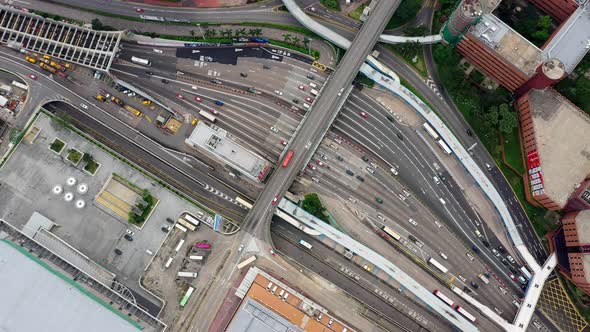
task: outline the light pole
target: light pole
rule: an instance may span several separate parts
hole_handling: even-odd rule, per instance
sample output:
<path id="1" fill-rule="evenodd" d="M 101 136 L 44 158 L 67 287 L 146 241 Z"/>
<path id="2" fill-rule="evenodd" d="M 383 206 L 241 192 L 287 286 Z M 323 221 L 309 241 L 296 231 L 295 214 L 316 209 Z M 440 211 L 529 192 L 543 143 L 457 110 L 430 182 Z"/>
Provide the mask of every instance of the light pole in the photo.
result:
<path id="1" fill-rule="evenodd" d="M 201 28 L 200 23 L 197 23 L 197 26 L 199 30 L 203 40 L 205 40 L 204 34 Z"/>
<path id="2" fill-rule="evenodd" d="M 309 42 L 308 43 L 308 55 L 311 56 L 311 46 L 312 38 L 308 38 Z"/>

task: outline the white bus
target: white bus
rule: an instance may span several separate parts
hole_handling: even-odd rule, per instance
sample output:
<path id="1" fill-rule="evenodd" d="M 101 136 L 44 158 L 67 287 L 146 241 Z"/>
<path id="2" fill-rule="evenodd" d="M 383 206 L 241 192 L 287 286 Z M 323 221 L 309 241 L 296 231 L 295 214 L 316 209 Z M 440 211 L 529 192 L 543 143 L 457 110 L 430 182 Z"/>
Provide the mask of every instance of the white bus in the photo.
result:
<path id="1" fill-rule="evenodd" d="M 178 224 L 182 225 L 184 229 L 185 228 L 188 229 L 195 232 L 196 228 L 193 224 L 190 223 L 186 220 L 182 218 L 179 218 L 178 220 Z"/>
<path id="2" fill-rule="evenodd" d="M 180 277 L 185 277 L 196 278 L 198 276 L 197 272 L 191 272 L 179 271 L 177 275 Z"/>
<path id="3" fill-rule="evenodd" d="M 256 256 L 254 255 L 246 259 L 237 265 L 237 268 L 240 269 L 241 269 L 251 263 L 255 261 L 256 260 Z"/>
<path id="4" fill-rule="evenodd" d="M 206 119 L 213 123 L 216 123 L 216 117 L 209 113 L 205 111 L 201 110 L 199 113 L 199 115 L 200 115 Z"/>
<path id="5" fill-rule="evenodd" d="M 192 260 L 202 261 L 204 258 L 203 256 L 199 255 L 193 255 L 189 256 L 189 259 Z"/>
<path id="6" fill-rule="evenodd" d="M 318 91 L 314 89 L 311 89 L 310 92 L 313 96 L 317 96 L 318 95 Z"/>
<path id="7" fill-rule="evenodd" d="M 253 207 L 254 206 L 240 197 L 239 196 L 235 198 L 236 202 L 244 206 L 246 209 L 251 210 Z"/>
<path id="8" fill-rule="evenodd" d="M 169 257 L 165 265 L 165 268 L 169 268 L 173 260 L 173 257 Z"/>
<path id="9" fill-rule="evenodd" d="M 438 290 L 436 290 L 432 293 L 440 299 L 447 304 L 452 307 L 454 307 L 454 302 L 449 298 Z"/>
<path id="10" fill-rule="evenodd" d="M 179 251 L 184 243 L 186 241 L 183 239 L 181 239 L 178 243 L 175 249 L 176 252 L 180 252 Z"/>
<path id="11" fill-rule="evenodd" d="M 458 306 L 456 307 L 456 311 L 463 315 L 463 316 L 469 320 L 473 323 L 476 321 L 476 318 L 472 315 L 463 309 L 462 307 Z"/>
<path id="12" fill-rule="evenodd" d="M 424 122 L 423 127 L 426 131 L 433 139 L 437 140 L 439 137 L 438 133 L 427 123 L 425 123 Z"/>
<path id="13" fill-rule="evenodd" d="M 24 84 L 20 83 L 16 81 L 12 81 L 12 85 L 22 89 L 24 90 L 28 90 L 28 86 Z"/>
<path id="14" fill-rule="evenodd" d="M 187 231 L 187 228 L 184 227 L 177 223 L 176 225 L 175 223 L 175 228 L 179 229 L 180 231 L 185 232 Z"/>
<path id="15" fill-rule="evenodd" d="M 312 245 L 303 240 L 301 240 L 300 239 L 299 244 L 306 248 L 310 250 L 312 249 Z"/>
<path id="16" fill-rule="evenodd" d="M 522 266 L 520 269 L 520 270 L 525 277 L 529 280 L 530 280 L 534 277 L 532 275 L 526 267 Z"/>
<path id="17" fill-rule="evenodd" d="M 151 66 L 151 62 L 149 60 L 140 58 L 138 57 L 132 56 L 131 60 L 132 62 L 146 66 Z"/>
<path id="18" fill-rule="evenodd" d="M 452 151 L 445 142 L 441 139 L 437 141 L 438 144 L 445 153 L 446 154 L 448 155 L 452 154 Z"/>
<path id="19" fill-rule="evenodd" d="M 196 219 L 196 218 L 191 215 L 187 213 L 186 215 L 185 213 L 184 219 L 185 219 L 196 227 L 198 227 L 200 225 L 200 221 Z"/>
<path id="20" fill-rule="evenodd" d="M 489 284 L 489 282 L 488 278 L 486 278 L 483 274 L 479 274 L 478 276 L 485 284 Z"/>
<path id="21" fill-rule="evenodd" d="M 441 264 L 439 263 L 431 257 L 428 261 L 428 262 L 439 270 L 444 273 L 447 273 L 448 271 L 448 269 Z"/>

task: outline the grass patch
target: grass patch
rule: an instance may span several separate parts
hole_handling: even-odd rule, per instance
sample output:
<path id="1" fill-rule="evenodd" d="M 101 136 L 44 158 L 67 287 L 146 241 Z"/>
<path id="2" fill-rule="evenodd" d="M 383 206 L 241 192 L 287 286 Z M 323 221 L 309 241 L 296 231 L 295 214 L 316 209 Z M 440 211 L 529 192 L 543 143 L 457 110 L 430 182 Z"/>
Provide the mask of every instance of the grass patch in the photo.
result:
<path id="1" fill-rule="evenodd" d="M 562 276 L 558 274 L 561 282 L 574 305 L 578 310 L 581 316 L 583 316 L 586 321 L 590 321 L 590 297 L 586 294 L 579 288 L 571 282 Z"/>
<path id="2" fill-rule="evenodd" d="M 393 53 L 397 55 L 403 59 L 415 69 L 422 77 L 427 78 L 428 74 L 424 59 L 423 46 L 417 47 L 409 45 L 405 45 L 405 46 L 401 44 L 397 45 L 387 44 L 384 46 Z M 410 49 L 414 47 L 416 49 Z"/>
<path id="3" fill-rule="evenodd" d="M 367 5 L 366 2 L 365 4 L 363 4 L 354 10 L 349 13 L 349 16 L 354 19 L 359 21 L 362 14 L 364 9 Z"/>
<path id="4" fill-rule="evenodd" d="M 355 83 L 363 85 L 368 87 L 371 88 L 374 86 L 375 82 L 371 79 L 367 77 L 367 76 L 360 72 L 359 72 L 355 78 L 354 81 Z"/>
<path id="5" fill-rule="evenodd" d="M 81 160 L 83 156 L 83 153 L 73 148 L 69 150 L 68 149 L 68 153 L 66 159 L 71 162 L 75 165 L 78 165 Z"/>
<path id="6" fill-rule="evenodd" d="M 50 149 L 58 154 L 60 154 L 62 151 L 65 145 L 65 142 L 57 138 L 56 137 L 52 143 L 51 143 L 49 147 Z"/>
<path id="7" fill-rule="evenodd" d="M 509 165 L 513 167 L 519 174 L 524 174 L 525 168 L 523 164 L 522 153 L 519 137 L 519 130 L 517 127 L 511 134 L 502 133 L 503 144 L 506 161 Z"/>
<path id="8" fill-rule="evenodd" d="M 304 196 L 304 200 L 301 200 L 300 207 L 309 213 L 313 215 L 319 219 L 329 224 L 329 220 L 326 209 L 323 206 L 319 198 L 319 196 L 315 193 L 311 193 Z"/>
<path id="9" fill-rule="evenodd" d="M 86 165 L 84 166 L 84 170 L 89 173 L 93 175 L 95 175 L 98 170 L 99 166 L 100 168 L 100 163 L 96 162 L 93 157 L 89 154 L 85 153 L 83 159 L 85 161 Z"/>
<path id="10" fill-rule="evenodd" d="M 422 5 L 422 0 L 403 0 L 386 26 L 386 29 L 393 29 L 398 28 L 406 24 L 415 18 Z"/>
<path id="11" fill-rule="evenodd" d="M 325 7 L 332 10 L 337 11 L 341 11 L 340 5 L 338 1 L 339 0 L 320 0 L 320 3 Z"/>
<path id="12" fill-rule="evenodd" d="M 293 44 L 275 40 L 270 39 L 272 40 L 269 40 L 270 44 L 290 49 L 304 54 L 308 54 L 310 53 L 308 49 L 302 46 L 294 45 Z M 317 61 L 320 57 L 320 53 L 319 51 L 315 49 L 311 49 L 311 56 Z"/>

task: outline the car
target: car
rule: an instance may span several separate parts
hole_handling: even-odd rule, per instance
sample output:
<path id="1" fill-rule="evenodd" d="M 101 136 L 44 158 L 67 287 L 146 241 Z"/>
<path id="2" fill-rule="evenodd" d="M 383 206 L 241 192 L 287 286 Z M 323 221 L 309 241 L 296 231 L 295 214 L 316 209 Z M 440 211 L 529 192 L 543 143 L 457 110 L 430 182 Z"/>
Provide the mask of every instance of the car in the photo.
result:
<path id="1" fill-rule="evenodd" d="M 273 249 L 269 249 L 269 253 L 273 256 L 275 256 L 275 253 Z"/>
<path id="2" fill-rule="evenodd" d="M 343 161 L 344 159 L 342 156 L 338 155 L 337 154 L 336 159 L 339 161 Z"/>
<path id="3" fill-rule="evenodd" d="M 176 97 L 180 99 L 185 99 L 185 98 L 182 94 L 178 93 L 176 93 Z"/>
<path id="4" fill-rule="evenodd" d="M 490 247 L 490 243 L 486 240 L 482 240 L 482 242 L 486 247 Z"/>
<path id="5" fill-rule="evenodd" d="M 310 103 L 313 103 L 314 101 L 315 100 L 309 97 L 305 97 L 305 100 Z"/>
<path id="6" fill-rule="evenodd" d="M 486 163 L 485 164 L 485 165 L 488 171 L 491 171 L 492 168 L 490 164 Z"/>
<path id="7" fill-rule="evenodd" d="M 145 12 L 144 11 L 144 9 L 140 8 L 135 8 L 135 11 L 141 13 Z"/>
<path id="8" fill-rule="evenodd" d="M 319 183 L 320 182 L 318 178 L 316 177 L 312 177 L 312 181 L 313 181 L 317 183 Z"/>
<path id="9" fill-rule="evenodd" d="M 364 182 L 364 178 L 362 176 L 358 175 L 356 177 L 359 181 Z"/>
<path id="10" fill-rule="evenodd" d="M 274 90 L 274 93 L 280 96 L 284 95 L 283 94 L 282 92 L 278 90 Z"/>
<path id="11" fill-rule="evenodd" d="M 292 99 L 292 102 L 295 104 L 299 104 L 299 100 L 297 99 Z"/>
<path id="12" fill-rule="evenodd" d="M 374 174 L 375 170 L 369 167 L 366 167 L 366 169 L 369 173 Z"/>
<path id="13" fill-rule="evenodd" d="M 168 83 L 171 82 L 167 79 L 161 79 L 161 82 L 164 83 Z"/>
<path id="14" fill-rule="evenodd" d="M 353 172 L 350 170 L 346 170 L 346 173 L 351 176 L 354 176 L 354 172 Z"/>
<path id="15" fill-rule="evenodd" d="M 361 158 L 363 161 L 368 162 L 369 162 L 369 158 L 368 157 L 363 155 Z"/>
<path id="16" fill-rule="evenodd" d="M 82 103 L 79 105 L 84 109 L 88 109 L 88 106 Z"/>
<path id="17" fill-rule="evenodd" d="M 443 172 L 438 172 L 439 177 L 441 181 L 446 181 L 446 177 Z"/>
<path id="18" fill-rule="evenodd" d="M 267 64 L 264 64 L 263 67 L 263 69 L 271 69 L 271 66 Z"/>
<path id="19" fill-rule="evenodd" d="M 504 247 L 501 245 L 499 247 L 498 245 L 498 250 L 501 254 L 505 254 L 505 252 L 506 252 Z"/>
<path id="20" fill-rule="evenodd" d="M 508 255 L 506 257 L 510 263 L 514 264 L 515 262 L 514 258 L 512 256 Z"/>
<path id="21" fill-rule="evenodd" d="M 308 164 L 308 168 L 315 171 L 316 170 L 318 169 L 313 165 L 311 164 Z"/>
<path id="22" fill-rule="evenodd" d="M 305 91 L 306 90 L 306 86 L 302 85 L 299 85 L 298 88 L 303 91 Z"/>
<path id="23" fill-rule="evenodd" d="M 483 275 L 487 278 L 491 278 L 491 274 L 488 272 L 484 272 Z"/>
<path id="24" fill-rule="evenodd" d="M 162 225 L 161 229 L 162 231 L 167 233 L 168 232 L 172 229 L 171 228 L 169 225 L 163 224 L 165 225 Z"/>
<path id="25" fill-rule="evenodd" d="M 411 195 L 411 194 L 406 188 L 402 188 L 402 191 L 406 197 L 410 197 Z"/>
<path id="26" fill-rule="evenodd" d="M 281 145 L 285 146 L 289 143 L 288 142 L 282 139 L 281 139 L 280 144 L 281 142 Z"/>
<path id="27" fill-rule="evenodd" d="M 272 201 L 271 204 L 274 205 L 277 203 L 279 197 L 277 196 L 275 196 Z"/>
<path id="28" fill-rule="evenodd" d="M 315 159 L 316 164 L 320 166 L 324 166 L 325 165 L 321 160 L 317 159 L 316 161 Z"/>
<path id="29" fill-rule="evenodd" d="M 411 218 L 409 218 L 408 222 L 414 226 L 417 227 L 418 223 L 414 220 Z"/>
<path id="30" fill-rule="evenodd" d="M 224 104 L 224 102 L 219 100 L 217 100 L 216 99 L 215 104 L 219 106 L 223 106 Z"/>
<path id="31" fill-rule="evenodd" d="M 392 167 L 391 166 L 390 171 L 392 174 L 397 176 L 399 173 L 396 168 Z"/>
<path id="32" fill-rule="evenodd" d="M 442 252 L 443 251 L 439 252 L 439 254 L 443 259 L 447 260 L 448 258 L 448 256 L 444 253 Z"/>
<path id="33" fill-rule="evenodd" d="M 215 115 L 220 115 L 220 113 L 218 111 L 211 109 L 210 112 L 211 113 Z"/>
<path id="34" fill-rule="evenodd" d="M 338 93 L 338 94 L 336 95 L 341 96 L 344 90 L 344 88 L 341 88 Z"/>
<path id="35" fill-rule="evenodd" d="M 394 119 L 392 115 L 387 114 L 386 117 L 390 122 L 394 122 Z"/>
<path id="36" fill-rule="evenodd" d="M 213 79 L 211 80 L 210 81 L 210 82 L 216 84 L 221 85 L 224 83 L 217 79 Z"/>
<path id="37" fill-rule="evenodd" d="M 274 127 L 270 127 L 270 130 L 275 133 L 278 133 L 278 129 Z"/>
<path id="38" fill-rule="evenodd" d="M 472 250 L 477 254 L 479 254 L 480 251 L 478 247 L 474 245 L 473 247 L 472 245 Z"/>
<path id="39" fill-rule="evenodd" d="M 507 260 L 506 259 L 502 259 L 503 260 L 501 262 L 506 266 L 510 265 L 509 264 Z"/>
<path id="40" fill-rule="evenodd" d="M 115 254 L 118 255 L 122 255 L 122 251 L 119 249 L 115 248 L 114 251 Z"/>
<path id="41" fill-rule="evenodd" d="M 128 229 L 127 228 L 125 232 L 127 232 L 125 233 L 131 236 L 134 236 L 135 234 L 134 232 Z"/>
<path id="42" fill-rule="evenodd" d="M 164 53 L 163 52 L 162 50 L 158 49 L 153 49 L 154 52 L 160 54 Z"/>
<path id="43" fill-rule="evenodd" d="M 322 159 L 327 161 L 328 160 L 328 156 L 324 154 L 321 154 L 320 156 Z"/>
<path id="44" fill-rule="evenodd" d="M 238 251 L 239 252 L 240 252 L 244 249 L 245 245 L 243 244 L 239 246 Z"/>
<path id="45" fill-rule="evenodd" d="M 434 221 L 435 225 L 439 228 L 442 228 L 442 225 L 439 221 L 435 220 Z"/>
<path id="46" fill-rule="evenodd" d="M 398 132 L 396 135 L 400 140 L 404 140 L 404 138 L 402 134 Z"/>
<path id="47" fill-rule="evenodd" d="M 498 289 L 505 295 L 509 294 L 508 293 L 503 287 L 498 286 Z"/>
<path id="48" fill-rule="evenodd" d="M 366 118 L 364 119 L 368 118 L 368 114 L 364 112 L 360 111 L 362 112 L 359 112 L 359 115 L 364 118 Z"/>
<path id="49" fill-rule="evenodd" d="M 310 105 L 306 103 L 303 103 L 304 108 L 309 109 L 310 107 Z"/>
<path id="50" fill-rule="evenodd" d="M 510 274 L 509 277 L 511 279 L 515 281 L 517 281 L 517 279 L 515 275 L 514 274 Z"/>
<path id="51" fill-rule="evenodd" d="M 434 179 L 435 184 L 438 184 L 436 185 L 440 184 L 440 180 L 437 176 L 433 176 L 433 181 Z"/>
<path id="52" fill-rule="evenodd" d="M 196 97 L 195 95 L 194 100 L 198 102 L 203 102 L 203 99 L 201 97 L 197 96 Z"/>
<path id="53" fill-rule="evenodd" d="M 376 197 L 375 199 L 377 203 L 382 204 L 383 202 L 383 201 L 380 197 Z"/>
<path id="54" fill-rule="evenodd" d="M 404 195 L 403 194 L 403 193 L 398 193 L 398 198 L 399 196 L 400 200 L 404 201 L 408 198 Z"/>
<path id="55" fill-rule="evenodd" d="M 483 238 L 483 236 L 479 230 L 477 229 L 475 229 L 474 232 L 476 235 L 477 236 L 480 238 Z"/>
<path id="56" fill-rule="evenodd" d="M 125 233 L 124 238 L 129 241 L 133 241 L 133 237 L 128 234 L 126 234 Z"/>
<path id="57" fill-rule="evenodd" d="M 243 77 L 248 77 L 248 74 L 243 72 L 240 72 L 240 76 Z"/>
<path id="58" fill-rule="evenodd" d="M 477 289 L 479 288 L 478 284 L 474 281 L 471 281 L 470 283 L 473 288 Z"/>
<path id="59" fill-rule="evenodd" d="M 171 223 L 169 224 L 173 224 L 176 222 L 174 220 L 170 218 L 166 218 L 166 222 Z"/>
<path id="60" fill-rule="evenodd" d="M 492 249 L 492 253 L 497 257 L 500 257 L 500 254 L 496 249 Z"/>
<path id="61" fill-rule="evenodd" d="M 28 75 L 28 77 L 34 80 L 36 80 L 39 78 L 37 76 L 31 73 L 31 74 Z"/>

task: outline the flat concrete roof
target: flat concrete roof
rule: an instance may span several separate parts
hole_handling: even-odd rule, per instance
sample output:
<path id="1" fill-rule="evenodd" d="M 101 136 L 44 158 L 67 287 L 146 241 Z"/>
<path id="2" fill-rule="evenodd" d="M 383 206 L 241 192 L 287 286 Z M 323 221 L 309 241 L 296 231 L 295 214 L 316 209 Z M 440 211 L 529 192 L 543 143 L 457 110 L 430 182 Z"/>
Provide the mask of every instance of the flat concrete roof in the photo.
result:
<path id="1" fill-rule="evenodd" d="M 541 54 L 541 50 L 494 15 L 492 14 L 483 14 L 479 23 L 472 27 L 471 33 L 488 46 L 527 75 L 531 76 L 542 61 Z"/>
<path id="2" fill-rule="evenodd" d="M 544 59 L 556 58 L 560 60 L 564 65 L 567 73 L 572 73 L 575 68 L 588 51 L 588 46 L 590 38 L 590 14 L 587 4 L 583 4 L 575 11 L 561 27 L 557 33 L 546 46 L 543 51 L 543 55 Z"/>
<path id="3" fill-rule="evenodd" d="M 189 137 L 185 142 L 189 145 L 206 150 L 220 159 L 225 163 L 253 179 L 258 180 L 260 173 L 268 170 L 268 163 L 266 160 L 238 144 L 229 138 L 226 130 L 217 127 L 213 128 L 201 122 L 199 122 Z"/>
<path id="4" fill-rule="evenodd" d="M 69 281 L 69 277 L 38 263 L 33 255 L 21 251 L 6 241 L 0 241 L 0 285 L 11 285 L 3 288 L 0 298 L 0 325 L 4 331 L 48 331 L 75 332 L 82 331 L 89 332 L 93 331 L 100 332 L 106 331 L 129 332 L 141 330 L 134 322 L 119 314 L 96 298 L 89 292 L 80 288 L 77 284 Z"/>
<path id="5" fill-rule="evenodd" d="M 532 115 L 543 180 L 544 192 L 555 202 L 563 207 L 575 189 L 590 172 L 590 117 L 553 89 L 531 90 L 529 94 L 532 108 Z"/>
<path id="6" fill-rule="evenodd" d="M 576 217 L 576 226 L 578 237 L 579 243 L 590 243 L 590 210 L 583 210 L 578 213 Z"/>

